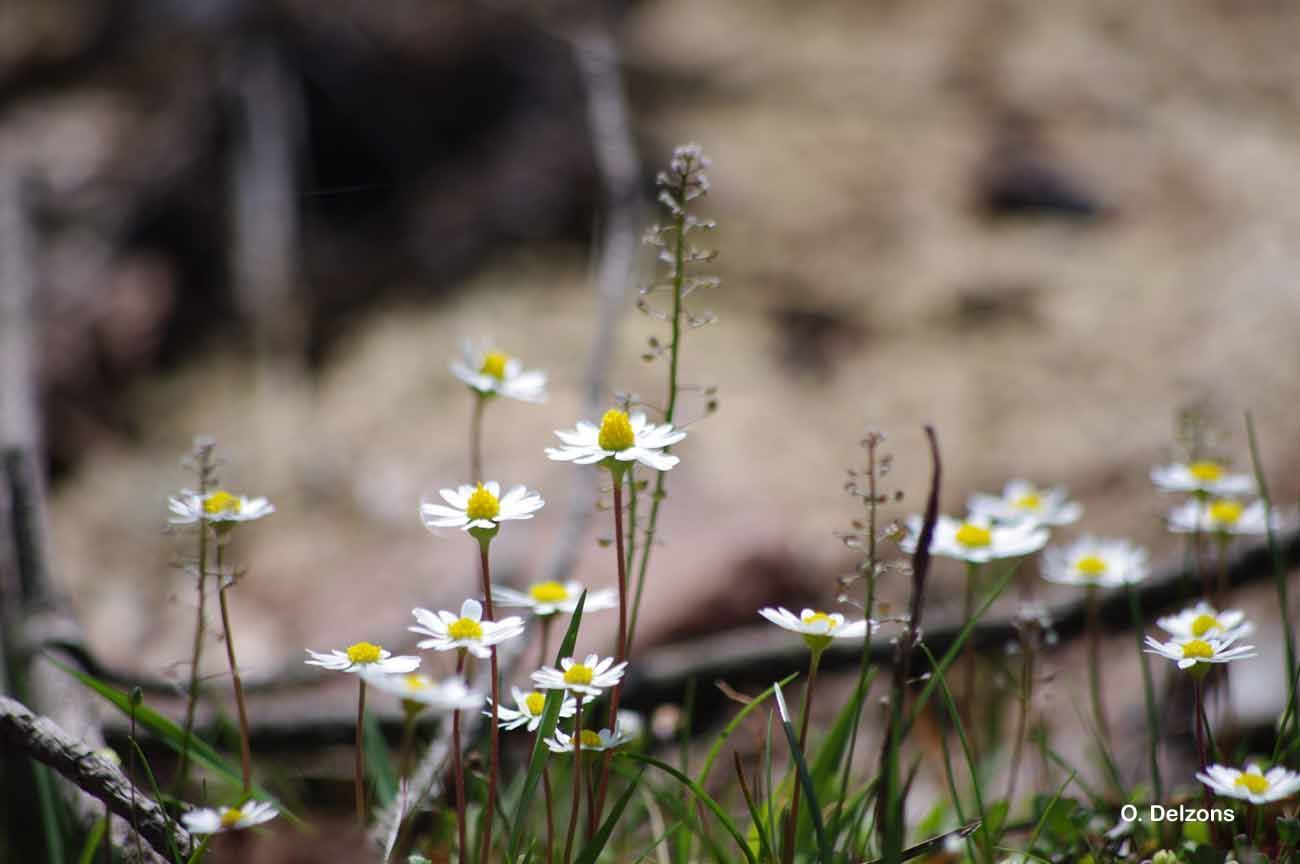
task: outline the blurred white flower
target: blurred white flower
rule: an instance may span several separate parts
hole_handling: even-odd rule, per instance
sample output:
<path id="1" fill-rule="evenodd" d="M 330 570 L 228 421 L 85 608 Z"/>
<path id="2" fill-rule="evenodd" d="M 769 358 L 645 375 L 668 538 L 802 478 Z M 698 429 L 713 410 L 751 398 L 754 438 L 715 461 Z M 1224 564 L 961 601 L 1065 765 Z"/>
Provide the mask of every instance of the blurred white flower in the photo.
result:
<path id="1" fill-rule="evenodd" d="M 1081 517 L 1083 510 L 1082 505 L 1069 499 L 1064 487 L 1058 486 L 1047 489 L 1041 489 L 1024 480 L 1012 480 L 1006 484 L 1000 496 L 978 493 L 971 496 L 968 503 L 970 513 L 988 518 L 996 522 L 1013 523 L 1025 520 L 1032 520 L 1042 525 L 1059 526 L 1073 523 Z"/>
<path id="2" fill-rule="evenodd" d="M 513 709 L 503 705 L 498 706 L 499 725 L 502 729 L 513 730 L 526 726 L 528 732 L 535 732 L 539 727 L 543 719 L 546 694 L 536 691 L 525 692 L 516 687 L 512 687 L 512 696 L 518 708 Z M 558 718 L 570 718 L 576 713 L 576 699 L 566 693 L 563 697 Z M 490 709 L 483 712 L 487 717 L 493 715 Z"/>
<path id="3" fill-rule="evenodd" d="M 269 802 L 251 801 L 240 807 L 199 808 L 183 814 L 181 818 L 186 829 L 193 834 L 202 835 L 242 829 L 266 822 L 276 817 L 279 812 Z"/>
<path id="4" fill-rule="evenodd" d="M 985 563 L 992 560 L 1024 556 L 1037 551 L 1045 545 L 1049 535 L 1047 529 L 1029 520 L 1006 525 L 994 524 L 988 517 L 972 514 L 964 522 L 942 515 L 938 517 L 930 547 L 930 554 L 953 558 L 976 564 Z M 907 520 L 907 534 L 900 542 L 900 547 L 906 554 L 913 554 L 916 550 L 922 525 L 922 517 L 913 515 Z"/>
<path id="5" fill-rule="evenodd" d="M 184 490 L 169 499 L 170 524 L 175 525 L 193 524 L 200 521 L 216 523 L 232 523 L 253 521 L 275 513 L 275 509 L 265 497 L 249 498 L 217 489 L 202 495 L 191 490 Z"/>
<path id="6" fill-rule="evenodd" d="M 555 432 L 565 446 L 545 449 L 546 455 L 552 460 L 573 462 L 581 465 L 601 463 L 611 460 L 615 463 L 635 461 L 659 471 L 671 470 L 679 461 L 678 457 L 663 453 L 663 448 L 676 444 L 687 436 L 684 431 L 675 430 L 671 424 L 654 425 L 647 423 L 646 415 L 640 412 L 630 415 L 618 409 L 605 411 L 599 427 L 584 420 L 578 422 L 575 429 Z"/>
<path id="7" fill-rule="evenodd" d="M 1210 460 L 1199 460 L 1187 464 L 1177 463 L 1151 468 L 1150 479 L 1161 491 L 1174 492 L 1187 492 L 1229 497 L 1254 494 L 1255 486 L 1253 478 L 1245 474 L 1230 474 L 1222 463 Z"/>
<path id="8" fill-rule="evenodd" d="M 1042 577 L 1056 583 L 1079 586 L 1093 586 L 1111 588 L 1143 581 L 1149 573 L 1148 557 L 1145 549 L 1123 539 L 1102 539 L 1086 536 L 1065 547 L 1050 547 L 1043 554 Z"/>
<path id="9" fill-rule="evenodd" d="M 1229 498 L 1218 498 L 1205 502 L 1194 499 L 1186 501 L 1166 515 L 1168 529 L 1175 533 L 1237 534 L 1264 534 L 1271 520 L 1273 530 L 1280 531 L 1288 527 L 1288 518 L 1275 510 L 1270 521 L 1266 517 L 1266 511 L 1263 501 L 1256 501 L 1246 505 L 1237 500 Z"/>
<path id="10" fill-rule="evenodd" d="M 450 368 L 455 375 L 479 394 L 486 396 L 500 395 L 525 402 L 540 403 L 546 400 L 547 374 L 540 370 L 524 370 L 521 362 L 516 358 L 501 351 L 473 345 L 467 342 L 462 345 L 462 356 L 451 363 Z"/>
<path id="11" fill-rule="evenodd" d="M 492 590 L 494 603 L 501 606 L 527 608 L 535 615 L 544 617 L 560 612 L 571 615 L 585 587 L 578 581 L 563 582 L 545 581 L 530 586 L 527 592 L 522 592 L 506 587 L 493 585 Z M 591 612 L 616 608 L 618 603 L 616 589 L 599 589 L 588 592 L 584 604 L 584 615 Z"/>
<path id="12" fill-rule="evenodd" d="M 1196 773 L 1196 778 L 1217 794 L 1249 801 L 1253 804 L 1266 804 L 1286 799 L 1300 791 L 1300 773 L 1289 770 L 1283 766 L 1275 766 L 1264 774 L 1257 764 L 1249 763 L 1244 771 L 1220 764 L 1211 765 L 1205 771 Z"/>
<path id="13" fill-rule="evenodd" d="M 418 647 L 444 651 L 463 648 L 480 659 L 490 657 L 492 646 L 524 633 L 524 622 L 522 618 L 511 616 L 495 622 L 482 620 L 482 605 L 475 599 L 466 599 L 462 605 L 459 616 L 449 611 L 441 610 L 435 613 L 425 608 L 413 608 L 413 614 L 420 625 L 407 628 L 413 632 L 434 637 L 419 642 Z"/>
<path id="14" fill-rule="evenodd" d="M 593 751 L 598 752 L 614 748 L 626 743 L 628 739 L 620 732 L 611 733 L 609 729 L 602 729 L 597 732 L 585 729 L 580 732 L 581 747 L 583 751 Z M 546 745 L 552 752 L 561 753 L 569 753 L 574 751 L 573 737 L 556 728 L 554 735 L 546 740 Z"/>
<path id="15" fill-rule="evenodd" d="M 1249 634 L 1253 629 L 1252 625 L 1246 621 L 1244 613 L 1239 610 L 1231 610 L 1219 611 L 1205 601 L 1199 601 L 1195 606 L 1185 609 L 1173 616 L 1165 616 L 1157 619 L 1156 624 L 1177 639 L 1184 639 L 1212 637 L 1221 639 L 1231 634 L 1234 639 Z"/>
<path id="16" fill-rule="evenodd" d="M 484 695 L 470 689 L 461 677 L 451 677 L 439 682 L 422 673 L 393 674 L 367 670 L 362 673 L 368 683 L 383 691 L 391 693 L 407 701 L 416 702 L 435 711 L 444 712 L 477 709 L 484 704 Z"/>

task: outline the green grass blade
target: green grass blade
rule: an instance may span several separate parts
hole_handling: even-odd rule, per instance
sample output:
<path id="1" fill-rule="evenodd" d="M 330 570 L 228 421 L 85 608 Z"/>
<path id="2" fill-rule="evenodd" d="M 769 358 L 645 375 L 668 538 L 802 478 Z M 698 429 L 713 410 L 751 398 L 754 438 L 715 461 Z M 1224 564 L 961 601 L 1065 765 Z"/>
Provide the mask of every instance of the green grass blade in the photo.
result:
<path id="1" fill-rule="evenodd" d="M 984 802 L 979 769 L 955 703 L 945 680 L 939 679 L 939 689 L 942 699 L 957 732 L 971 778 L 976 804 L 976 811 L 982 827 L 978 832 L 981 838 L 980 844 L 989 863 L 993 860 L 992 848 L 997 842 L 999 838 L 992 836 L 988 815 Z M 919 646 L 929 661 L 935 677 L 939 677 L 936 660 L 926 645 L 922 642 Z"/>
<path id="2" fill-rule="evenodd" d="M 376 802 L 379 807 L 388 807 L 396 796 L 398 785 L 396 774 L 391 764 L 388 747 L 377 719 L 372 712 L 367 712 L 364 719 L 363 730 L 363 748 L 365 756 L 365 768 L 366 778 L 374 793 Z"/>
<path id="3" fill-rule="evenodd" d="M 830 864 L 833 860 L 823 823 L 817 792 L 807 764 L 798 742 L 797 736 L 788 716 L 780 686 L 776 685 L 775 696 L 781 716 L 780 720 L 788 741 L 792 757 L 795 761 L 799 780 L 804 790 L 807 801 L 806 812 L 812 823 L 816 838 L 821 861 L 825 864 Z"/>
<path id="4" fill-rule="evenodd" d="M 164 802 L 164 798 L 151 767 L 137 740 L 133 736 L 129 741 L 140 763 L 153 792 L 155 801 L 161 806 Z M 169 830 L 167 837 L 170 855 L 175 862 L 181 859 L 175 844 L 172 834 Z M 167 817 L 166 807 L 162 807 L 164 816 Z"/>
<path id="5" fill-rule="evenodd" d="M 180 726 L 158 712 L 144 705 L 132 707 L 128 694 L 118 690 L 90 675 L 62 664 L 52 658 L 46 657 L 51 663 L 69 674 L 110 703 L 129 718 L 133 712 L 137 724 L 150 732 L 174 752 L 180 753 L 184 746 L 185 734 Z M 242 785 L 242 777 L 240 769 L 220 756 L 214 748 L 200 738 L 191 737 L 189 749 L 191 759 L 236 787 Z M 263 787 L 255 783 L 252 788 L 253 797 L 275 804 L 280 813 L 293 822 L 301 825 L 301 820 L 285 808 Z"/>
<path id="6" fill-rule="evenodd" d="M 536 734 L 532 751 L 518 801 L 520 805 L 530 801 L 535 793 L 550 752 L 543 741 L 553 733 L 558 721 L 564 695 L 563 690 L 550 690 L 547 694 L 543 711 L 543 719 Z M 567 630 L 563 638 L 555 661 L 558 666 L 559 659 L 571 656 L 576 640 L 587 596 L 584 590 L 578 601 Z M 523 828 L 527 820 L 520 815 L 516 820 L 510 835 L 507 861 L 517 861 L 523 836 Z M 515 812 L 521 813 L 523 806 L 516 806 Z"/>
<path id="7" fill-rule="evenodd" d="M 599 829 L 585 845 L 579 853 L 576 864 L 594 864 L 606 844 L 614 828 L 637 789 L 644 768 L 634 777 L 615 804 Z"/>
<path id="8" fill-rule="evenodd" d="M 51 864 L 63 864 L 66 860 L 64 849 L 64 839 L 58 811 L 61 806 L 54 788 L 53 777 L 46 765 L 30 760 L 35 782 L 38 807 L 44 839 L 44 844 L 47 860 Z"/>
<path id="9" fill-rule="evenodd" d="M 97 819 L 94 824 L 86 839 L 81 852 L 77 860 L 77 864 L 92 864 L 96 853 L 105 835 L 107 823 L 105 819 Z"/>
<path id="10" fill-rule="evenodd" d="M 727 812 L 694 781 L 674 767 L 657 759 L 643 754 L 629 753 L 628 758 L 651 765 L 666 773 L 688 788 L 699 802 L 704 804 L 714 815 L 722 826 L 731 836 L 743 853 L 749 864 L 758 864 L 749 845 Z"/>
<path id="11" fill-rule="evenodd" d="M 701 769 L 697 775 L 695 782 L 702 787 L 706 782 L 712 766 L 720 754 L 726 742 L 738 727 L 745 719 L 775 692 L 774 684 L 749 701 L 724 728 L 715 739 Z M 787 685 L 801 673 L 795 672 L 778 682 L 783 686 Z"/>
<path id="12" fill-rule="evenodd" d="M 1076 773 L 1072 771 L 1069 776 L 1056 791 L 1036 825 L 1025 852 L 1032 853 L 1033 848 L 1037 841 L 1053 810 L 1068 787 L 1076 779 Z"/>
<path id="13" fill-rule="evenodd" d="M 809 773 L 816 790 L 816 800 L 824 802 L 834 801 L 838 796 L 839 775 L 844 764 L 851 735 L 861 714 L 862 704 L 870 687 L 876 671 L 874 666 L 865 678 L 860 677 L 853 696 L 843 706 L 821 744 L 809 768 Z M 806 824 L 801 818 L 797 836 L 797 848 L 804 848 L 810 839 L 811 822 Z M 838 827 L 840 820 L 834 818 L 831 824 L 826 826 L 829 846 L 834 849 L 838 842 Z"/>
<path id="14" fill-rule="evenodd" d="M 906 738 L 913 724 L 925 707 L 938 684 L 954 661 L 960 656 L 962 649 L 979 621 L 1008 585 L 1017 570 L 1016 566 L 1006 567 L 970 618 L 962 628 L 916 699 L 899 736 L 900 741 Z"/>

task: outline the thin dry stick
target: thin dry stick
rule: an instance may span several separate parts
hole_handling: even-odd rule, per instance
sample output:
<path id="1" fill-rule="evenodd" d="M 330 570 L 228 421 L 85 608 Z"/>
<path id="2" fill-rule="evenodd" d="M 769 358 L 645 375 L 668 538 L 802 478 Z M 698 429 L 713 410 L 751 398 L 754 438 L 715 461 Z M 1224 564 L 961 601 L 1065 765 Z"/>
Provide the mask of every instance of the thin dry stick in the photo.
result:
<path id="1" fill-rule="evenodd" d="M 499 707 L 500 697 L 499 688 L 500 680 L 496 645 L 491 647 L 490 666 L 490 683 L 492 703 L 490 736 L 490 760 L 488 790 L 484 813 L 483 841 L 481 855 L 482 864 L 487 864 L 490 854 L 497 783 L 499 772 Z M 486 620 L 495 621 L 493 606 L 489 565 L 489 540 L 480 540 L 480 558 Z"/>
<path id="2" fill-rule="evenodd" d="M 181 754 L 175 782 L 175 789 L 177 794 L 186 781 L 189 763 L 190 744 L 193 732 L 199 689 L 199 668 L 205 630 L 206 580 L 208 537 L 207 522 L 201 518 L 198 523 L 198 548 L 197 581 L 198 600 L 185 714 L 183 730 L 184 734 Z M 204 472 L 200 471 L 199 496 L 206 495 Z"/>
<path id="3" fill-rule="evenodd" d="M 224 544 L 219 540 L 217 547 L 216 563 L 219 586 L 218 595 L 228 661 L 231 673 L 240 727 L 242 787 L 243 794 L 247 796 L 251 790 L 251 748 L 249 726 L 241 678 L 236 659 L 226 593 L 229 586 L 223 582 L 222 561 L 222 548 Z"/>
<path id="4" fill-rule="evenodd" d="M 579 693 L 576 702 L 574 733 L 572 738 L 574 759 L 571 810 L 566 839 L 563 860 L 564 864 L 570 864 L 572 847 L 582 800 L 581 787 L 581 753 L 582 749 L 581 730 L 583 694 Z"/>
<path id="5" fill-rule="evenodd" d="M 355 798 L 357 818 L 360 825 L 364 826 L 366 821 L 365 763 L 364 752 L 364 740 L 363 736 L 366 694 L 366 683 L 364 677 L 358 675 L 359 690 L 355 745 Z"/>

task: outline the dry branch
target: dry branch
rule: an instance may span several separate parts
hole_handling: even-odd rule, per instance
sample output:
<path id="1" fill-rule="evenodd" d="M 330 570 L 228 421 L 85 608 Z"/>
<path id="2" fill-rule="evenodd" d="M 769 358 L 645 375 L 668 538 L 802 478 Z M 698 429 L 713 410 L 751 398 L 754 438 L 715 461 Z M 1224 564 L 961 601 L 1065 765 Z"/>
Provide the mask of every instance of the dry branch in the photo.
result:
<path id="1" fill-rule="evenodd" d="M 10 744 L 52 768 L 80 789 L 106 805 L 112 813 L 138 826 L 140 836 L 161 856 L 169 859 L 172 847 L 185 857 L 191 852 L 192 840 L 187 831 L 169 819 L 164 810 L 133 786 L 130 781 L 117 766 L 97 755 L 94 750 L 68 733 L 48 717 L 35 714 L 17 700 L 0 695 L 0 732 Z"/>

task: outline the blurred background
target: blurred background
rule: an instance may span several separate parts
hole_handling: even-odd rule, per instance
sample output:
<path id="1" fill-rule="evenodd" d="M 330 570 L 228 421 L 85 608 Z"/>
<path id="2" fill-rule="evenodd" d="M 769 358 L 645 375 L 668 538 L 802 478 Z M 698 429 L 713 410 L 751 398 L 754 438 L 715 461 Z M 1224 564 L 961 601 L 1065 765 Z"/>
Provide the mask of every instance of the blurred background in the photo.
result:
<path id="1" fill-rule="evenodd" d="M 1157 565 L 1180 560 L 1182 547 L 1161 525 L 1170 503 L 1150 487 L 1148 467 L 1177 457 L 1180 413 L 1208 418 L 1210 451 L 1247 469 L 1242 412 L 1253 411 L 1277 498 L 1293 502 L 1300 489 L 1296 260 L 1300 255 L 1300 6 L 1266 0 L 1134 4 L 1120 0 L 1000 0 L 970 5 L 921 0 L 646 0 L 623 4 L 242 2 L 238 0 L 6 0 L 0 7 L 0 252 L 8 276 L 34 285 L 39 428 L 51 472 L 52 560 L 96 655 L 110 668 L 181 680 L 192 627 L 193 588 L 174 565 L 187 540 L 164 534 L 167 496 L 193 481 L 179 464 L 196 434 L 217 438 L 225 488 L 270 498 L 279 512 L 240 532 L 232 556 L 249 571 L 232 598 L 242 664 L 253 679 L 300 672 L 304 646 L 323 650 L 365 639 L 409 650 L 410 607 L 454 608 L 476 583 L 473 546 L 455 532 L 435 539 L 415 515 L 420 496 L 466 480 L 471 396 L 446 368 L 464 339 L 484 339 L 551 375 L 547 404 L 493 403 L 485 425 L 487 475 L 540 490 L 551 505 L 493 545 L 499 579 L 538 579 L 558 543 L 574 487 L 596 488 L 596 473 L 545 460 L 541 450 L 583 415 L 588 367 L 611 284 L 624 302 L 602 385 L 662 405 L 665 364 L 640 357 L 665 327 L 632 307 L 656 267 L 651 250 L 627 244 L 657 218 L 653 178 L 676 144 L 697 140 L 714 162 L 701 215 L 716 219 L 719 286 L 695 298 L 719 323 L 691 332 L 683 345 L 684 382 L 718 389 L 716 415 L 699 392 L 688 393 L 679 416 L 700 422 L 679 450 L 638 638 L 639 651 L 755 624 L 759 605 L 829 602 L 856 559 L 832 534 L 860 513 L 841 485 L 867 426 L 886 431 L 903 500 L 885 511 L 893 519 L 921 509 L 929 470 L 920 424 L 935 423 L 946 462 L 943 509 L 957 514 L 970 491 L 997 491 L 1010 476 L 1066 485 L 1088 510 L 1076 533 L 1122 534 L 1149 546 Z M 598 512 L 578 541 L 577 578 L 613 584 L 607 513 Z M 257 704 L 255 721 L 348 707 L 347 688 Z M 952 621 L 958 566 L 943 567 L 930 621 Z M 584 644 L 607 645 L 614 624 L 593 617 Z M 1141 709 L 1117 697 L 1113 710 L 1138 729 Z M 887 603 L 905 599 L 903 580 L 882 587 Z M 1270 609 L 1269 587 L 1239 601 Z M 1058 668 L 1082 661 L 1064 646 Z M 1127 634 L 1110 649 L 1131 655 Z"/>

